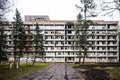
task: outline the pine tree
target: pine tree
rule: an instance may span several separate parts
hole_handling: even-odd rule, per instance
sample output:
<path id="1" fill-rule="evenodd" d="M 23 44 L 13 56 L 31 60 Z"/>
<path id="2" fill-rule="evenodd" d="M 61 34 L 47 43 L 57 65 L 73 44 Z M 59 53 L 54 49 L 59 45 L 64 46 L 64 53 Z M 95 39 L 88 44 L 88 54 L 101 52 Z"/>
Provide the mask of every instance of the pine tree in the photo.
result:
<path id="1" fill-rule="evenodd" d="M 93 24 L 94 23 L 90 20 L 87 20 L 87 16 L 95 17 L 93 10 L 94 8 L 95 10 L 95 6 L 96 6 L 94 2 L 94 0 L 80 0 L 80 2 L 82 6 L 77 6 L 76 4 L 76 7 L 80 9 L 80 12 L 78 16 L 77 17 L 77 22 L 75 28 L 75 34 L 76 32 L 75 39 L 78 41 L 75 41 L 75 45 L 78 49 L 79 50 L 78 54 L 79 58 L 79 63 L 81 59 L 82 56 L 83 60 L 83 65 L 85 61 L 85 59 L 87 56 L 88 45 L 89 45 L 91 44 L 87 41 L 87 37 L 89 36 L 87 32 L 87 31 L 89 27 L 89 25 Z"/>
<path id="2" fill-rule="evenodd" d="M 36 31 L 34 42 L 35 40 L 35 44 L 36 46 L 35 47 L 36 51 L 34 57 L 33 66 L 34 64 L 36 59 L 36 55 L 40 55 L 43 59 L 44 55 L 44 51 L 45 53 L 43 44 L 44 40 L 43 39 L 43 35 L 40 33 L 42 32 L 39 27 L 39 26 L 37 22 L 36 27 L 35 31 Z"/>
<path id="3" fill-rule="evenodd" d="M 6 57 L 7 54 L 5 49 L 7 48 L 6 40 L 7 36 L 7 34 L 5 34 L 4 29 L 4 24 L 0 23 L 2 24 L 0 28 L 0 62 L 1 62 L 6 59 L 7 59 L 7 55 Z"/>
<path id="4" fill-rule="evenodd" d="M 14 64 L 15 64 L 16 59 L 17 61 L 16 56 L 20 57 L 18 59 L 20 62 L 20 58 L 23 52 L 24 47 L 25 49 L 26 43 L 26 35 L 25 30 L 22 19 L 18 10 L 16 8 L 16 13 L 14 18 L 15 22 L 13 25 L 14 30 L 13 31 L 13 36 L 14 40 L 13 38 L 14 48 Z"/>
<path id="5" fill-rule="evenodd" d="M 6 42 L 7 34 L 5 34 L 4 28 L 5 30 L 4 26 L 6 25 L 6 23 L 4 24 L 5 19 L 6 21 L 6 16 L 5 16 L 10 7 L 9 4 L 10 4 L 9 0 L 0 0 L 0 62 L 4 59 L 2 58 L 8 57 L 6 55 L 5 48 L 7 47 Z"/>

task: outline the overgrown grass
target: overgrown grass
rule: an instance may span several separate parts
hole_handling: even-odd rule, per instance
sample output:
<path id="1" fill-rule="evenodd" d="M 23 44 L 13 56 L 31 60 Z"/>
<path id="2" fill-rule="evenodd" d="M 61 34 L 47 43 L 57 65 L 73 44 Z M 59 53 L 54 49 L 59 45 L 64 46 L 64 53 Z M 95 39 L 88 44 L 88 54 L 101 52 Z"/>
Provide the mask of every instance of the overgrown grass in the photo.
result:
<path id="1" fill-rule="evenodd" d="M 34 65 L 31 65 L 21 64 L 17 70 L 14 66 L 11 70 L 9 67 L 9 64 L 4 64 L 0 65 L 0 80 L 14 80 L 15 79 L 16 80 L 17 77 L 21 77 L 22 76 L 36 71 L 40 69 L 44 68 L 49 64 L 47 63 L 38 63 Z"/>
<path id="2" fill-rule="evenodd" d="M 107 77 L 108 77 L 113 80 L 116 79 L 114 80 L 119 80 L 120 78 L 120 66 L 118 65 L 110 64 L 106 65 L 102 64 L 78 64 L 70 63 L 71 66 L 75 68 L 87 69 L 91 69 L 92 71 L 92 69 L 105 71 L 108 75 Z"/>
<path id="3" fill-rule="evenodd" d="M 115 67 L 111 69 L 105 69 L 106 72 L 109 73 L 109 77 L 113 79 L 120 79 L 120 67 Z"/>

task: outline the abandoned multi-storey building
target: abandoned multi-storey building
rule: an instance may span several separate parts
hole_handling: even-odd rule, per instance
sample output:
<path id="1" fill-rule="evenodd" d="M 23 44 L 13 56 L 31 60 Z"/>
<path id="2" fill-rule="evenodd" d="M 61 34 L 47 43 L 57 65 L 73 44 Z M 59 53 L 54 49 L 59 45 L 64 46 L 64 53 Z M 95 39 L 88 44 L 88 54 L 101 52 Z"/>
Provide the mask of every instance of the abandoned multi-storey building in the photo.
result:
<path id="1" fill-rule="evenodd" d="M 38 23 L 40 28 L 42 31 L 43 37 L 45 41 L 44 44 L 45 53 L 44 57 L 46 62 L 54 62 L 52 61 L 59 62 L 66 62 L 64 61 L 71 62 L 77 62 L 79 61 L 78 56 L 78 49 L 75 49 L 71 48 L 72 44 L 71 42 L 72 40 L 72 36 L 75 36 L 74 25 L 77 22 L 74 20 L 50 20 L 48 16 L 31 16 L 27 15 L 29 16 L 25 16 L 25 21 L 24 23 L 26 27 L 26 30 L 27 34 L 32 34 L 36 33 L 34 31 L 36 23 Z M 92 21 L 98 24 L 96 25 L 90 25 L 88 29 L 88 33 L 93 34 L 94 34 L 94 36 L 92 35 L 88 36 L 87 39 L 87 40 L 91 42 L 93 46 L 88 46 L 88 52 L 87 56 L 85 60 L 87 62 L 118 62 L 119 60 L 119 46 L 118 29 L 118 22 L 116 21 L 110 21 L 98 20 Z M 28 42 L 27 46 L 31 46 L 30 48 L 28 47 L 29 53 L 30 51 L 32 55 L 33 54 L 35 49 L 34 48 L 34 43 L 30 44 Z M 28 37 L 29 41 L 32 40 L 33 39 Z M 9 39 L 8 39 L 9 41 L 11 40 Z M 11 41 L 10 43 L 12 43 Z M 82 58 L 81 59 L 82 61 Z"/>

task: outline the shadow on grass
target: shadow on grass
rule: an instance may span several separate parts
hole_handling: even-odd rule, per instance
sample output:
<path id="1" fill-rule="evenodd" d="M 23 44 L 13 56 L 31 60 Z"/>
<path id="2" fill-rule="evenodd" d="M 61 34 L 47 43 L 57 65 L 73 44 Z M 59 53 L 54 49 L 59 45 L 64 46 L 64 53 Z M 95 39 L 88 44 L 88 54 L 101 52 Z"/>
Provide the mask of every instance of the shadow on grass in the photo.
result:
<path id="1" fill-rule="evenodd" d="M 85 79 L 88 80 L 111 80 L 106 76 L 110 75 L 108 74 L 103 70 L 95 69 L 91 69 L 83 72 L 82 71 L 83 74 Z"/>

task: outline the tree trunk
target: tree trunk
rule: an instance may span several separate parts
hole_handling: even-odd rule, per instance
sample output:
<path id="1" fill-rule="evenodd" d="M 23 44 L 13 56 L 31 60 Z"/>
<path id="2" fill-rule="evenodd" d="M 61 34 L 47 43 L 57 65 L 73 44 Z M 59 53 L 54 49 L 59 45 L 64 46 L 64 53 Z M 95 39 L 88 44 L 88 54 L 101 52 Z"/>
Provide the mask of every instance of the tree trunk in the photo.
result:
<path id="1" fill-rule="evenodd" d="M 26 61 L 26 66 L 28 63 L 28 52 L 27 54 Z"/>
<path id="2" fill-rule="evenodd" d="M 85 55 L 83 58 L 83 63 L 82 64 L 86 63 L 85 62 Z"/>
<path id="3" fill-rule="evenodd" d="M 2 52 L 0 52 L 0 64 L 2 64 Z M 1 49 L 1 51 L 2 51 L 2 50 Z"/>
<path id="4" fill-rule="evenodd" d="M 79 65 L 81 62 L 81 48 L 79 51 Z"/>
<path id="5" fill-rule="evenodd" d="M 81 57 L 79 55 L 79 65 L 81 62 Z"/>
<path id="6" fill-rule="evenodd" d="M 36 64 L 35 63 L 36 58 L 36 54 L 35 52 L 33 63 L 32 65 Z"/>
<path id="7" fill-rule="evenodd" d="M 16 66 L 16 52 L 14 52 L 14 66 Z"/>

